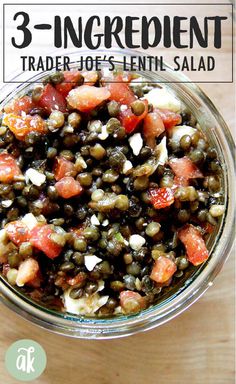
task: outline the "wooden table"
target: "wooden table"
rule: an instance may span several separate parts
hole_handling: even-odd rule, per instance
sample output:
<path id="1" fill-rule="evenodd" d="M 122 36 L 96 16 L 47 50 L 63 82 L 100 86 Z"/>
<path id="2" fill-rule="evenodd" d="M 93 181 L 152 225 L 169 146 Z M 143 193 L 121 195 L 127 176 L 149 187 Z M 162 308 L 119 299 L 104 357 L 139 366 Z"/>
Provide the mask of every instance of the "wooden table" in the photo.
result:
<path id="1" fill-rule="evenodd" d="M 78 384 L 82 383 L 95 384 L 190 384 L 234 384 L 234 258 L 232 253 L 219 276 L 215 280 L 214 284 L 201 299 L 185 312 L 170 322 L 154 330 L 123 339 L 103 341 L 90 341 L 71 339 L 50 333 L 29 323 L 1 305 L 0 320 L 1 327 L 0 336 L 0 373 L 1 383 L 8 384 L 16 384 L 15 380 L 9 376 L 4 367 L 4 354 L 11 343 L 22 338 L 31 338 L 39 342 L 45 348 L 48 359 L 47 367 L 42 376 L 35 381 L 36 384 Z M 234 118 L 234 84 L 205 84 L 201 86 L 219 109 L 229 125 L 233 128 Z M 222 59 L 222 70 L 224 70 L 224 63 Z"/>

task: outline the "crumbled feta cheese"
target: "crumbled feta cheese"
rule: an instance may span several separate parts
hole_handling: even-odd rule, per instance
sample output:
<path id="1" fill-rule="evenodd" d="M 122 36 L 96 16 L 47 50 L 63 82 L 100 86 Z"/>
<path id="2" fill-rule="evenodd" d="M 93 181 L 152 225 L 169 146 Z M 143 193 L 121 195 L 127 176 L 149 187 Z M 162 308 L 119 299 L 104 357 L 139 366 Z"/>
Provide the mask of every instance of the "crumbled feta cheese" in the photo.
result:
<path id="1" fill-rule="evenodd" d="M 127 247 L 129 244 L 129 242 L 125 239 L 124 238 L 124 243 Z"/>
<path id="2" fill-rule="evenodd" d="M 117 315 L 122 313 L 122 309 L 121 306 L 117 306 L 119 307 L 116 307 L 114 311 L 114 315 Z"/>
<path id="3" fill-rule="evenodd" d="M 158 164 L 163 165 L 168 161 L 168 153 L 166 143 L 167 141 L 165 136 L 164 136 L 160 143 L 156 146 L 155 151 L 158 160 Z"/>
<path id="4" fill-rule="evenodd" d="M 128 106 L 124 104 L 123 103 L 120 107 L 120 111 L 122 112 L 128 109 Z"/>
<path id="5" fill-rule="evenodd" d="M 29 147 L 24 151 L 27 152 L 33 152 L 33 147 Z"/>
<path id="6" fill-rule="evenodd" d="M 76 168 L 77 172 L 81 172 L 80 171 L 87 168 L 87 165 L 85 161 L 82 156 L 78 156 L 78 158 L 76 160 Z"/>
<path id="7" fill-rule="evenodd" d="M 196 129 L 190 126 L 185 125 L 177 126 L 173 127 L 170 133 L 171 133 L 171 137 L 172 141 L 173 142 L 177 145 L 178 145 L 181 139 L 184 135 L 187 135 L 192 136 L 196 131 Z"/>
<path id="8" fill-rule="evenodd" d="M 132 149 L 134 155 L 137 156 L 138 156 L 140 152 L 143 145 L 143 141 L 142 137 L 140 133 L 137 133 L 135 134 L 129 138 L 129 142 L 130 146 Z"/>
<path id="9" fill-rule="evenodd" d="M 27 213 L 27 214 L 23 216 L 22 221 L 30 230 L 34 228 L 38 223 L 38 222 L 35 216 L 31 213 Z"/>
<path id="10" fill-rule="evenodd" d="M 13 202 L 13 200 L 8 200 L 10 199 L 6 200 L 2 200 L 1 205 L 5 208 L 7 208 L 11 206 Z"/>
<path id="11" fill-rule="evenodd" d="M 102 224 L 102 226 L 106 227 L 109 223 L 109 220 L 107 219 L 105 219 Z"/>
<path id="12" fill-rule="evenodd" d="M 95 292 L 91 295 L 86 295 L 78 299 L 72 299 L 70 296 L 70 291 L 74 288 L 70 288 L 64 292 L 63 299 L 65 307 L 67 312 L 79 315 L 90 315 L 90 316 L 94 315 L 97 310 L 101 307 L 106 304 L 109 297 L 110 296 L 101 296 L 97 293 L 104 289 L 104 283 L 101 279 L 98 283 L 98 288 L 96 292 Z"/>
<path id="13" fill-rule="evenodd" d="M 102 132 L 98 134 L 98 138 L 102 140 L 106 140 L 108 138 L 109 134 L 107 130 L 107 129 L 106 125 L 103 125 L 101 131 Z"/>
<path id="14" fill-rule="evenodd" d="M 31 168 L 29 168 L 25 173 L 26 181 L 30 180 L 32 183 L 33 184 L 37 186 L 41 186 L 45 181 L 46 180 L 46 176 L 40 172 L 35 169 Z"/>
<path id="15" fill-rule="evenodd" d="M 123 174 L 127 174 L 133 167 L 133 165 L 131 161 L 127 160 L 124 162 L 122 173 L 123 171 Z"/>
<path id="16" fill-rule="evenodd" d="M 136 235 L 131 235 L 129 239 L 129 243 L 131 248 L 136 251 L 140 250 L 143 245 L 145 244 L 146 240 L 142 236 L 135 234 Z"/>
<path id="17" fill-rule="evenodd" d="M 165 89 L 163 88 L 154 88 L 146 94 L 145 95 L 145 99 L 147 99 L 149 103 L 151 103 L 152 104 L 154 108 L 166 109 L 170 110 L 174 112 L 180 112 L 181 110 L 181 102 L 172 94 Z"/>
<path id="18" fill-rule="evenodd" d="M 102 261 L 102 259 L 97 257 L 98 256 L 92 255 L 87 255 L 85 256 L 84 257 L 84 263 L 86 267 L 89 270 L 87 271 L 92 271 L 96 265 Z"/>
<path id="19" fill-rule="evenodd" d="M 100 225 L 100 222 L 95 214 L 93 216 L 92 214 L 91 220 L 90 218 L 91 224 L 97 226 L 95 225 Z"/>

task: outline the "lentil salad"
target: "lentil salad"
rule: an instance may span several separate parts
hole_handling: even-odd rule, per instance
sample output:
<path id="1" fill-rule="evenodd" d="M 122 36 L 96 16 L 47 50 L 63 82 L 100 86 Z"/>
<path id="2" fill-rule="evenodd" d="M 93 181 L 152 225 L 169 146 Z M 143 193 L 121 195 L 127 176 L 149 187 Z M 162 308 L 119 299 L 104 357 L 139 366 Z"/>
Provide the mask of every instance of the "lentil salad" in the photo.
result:
<path id="1" fill-rule="evenodd" d="M 0 235 L 0 257 L 1 273 L 12 284 L 34 299 L 59 310 L 87 316 L 113 316 L 120 313 L 135 313 L 154 304 L 192 268 L 206 261 L 209 255 L 205 241 L 214 231 L 218 218 L 224 213 L 223 196 L 221 189 L 221 169 L 215 149 L 210 146 L 194 117 L 184 109 L 179 100 L 163 88 L 143 84 L 138 86 L 132 74 L 113 73 L 114 83 L 105 82 L 96 72 L 82 73 L 71 71 L 54 73 L 46 80 L 44 85 L 35 87 L 29 93 L 14 100 L 3 109 L 0 133 L 0 182 L 2 228 Z"/>

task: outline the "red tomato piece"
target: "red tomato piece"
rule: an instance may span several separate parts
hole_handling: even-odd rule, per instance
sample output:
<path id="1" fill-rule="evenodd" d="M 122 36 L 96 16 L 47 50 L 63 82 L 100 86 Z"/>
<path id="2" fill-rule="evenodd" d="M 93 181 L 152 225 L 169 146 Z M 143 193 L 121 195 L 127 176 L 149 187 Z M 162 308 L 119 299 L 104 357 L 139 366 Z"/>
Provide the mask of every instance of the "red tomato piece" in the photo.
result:
<path id="1" fill-rule="evenodd" d="M 151 148 L 154 148 L 156 143 L 155 138 L 156 138 L 162 133 L 165 131 L 165 127 L 161 117 L 160 117 L 159 113 L 155 110 L 152 112 L 147 114 L 144 119 L 143 129 L 143 133 L 147 143 Z"/>
<path id="2" fill-rule="evenodd" d="M 170 188 L 151 188 L 150 190 L 149 188 L 149 193 L 151 202 L 153 205 L 155 209 L 159 209 L 167 207 L 174 203 L 174 191 Z"/>
<path id="3" fill-rule="evenodd" d="M 81 78 L 82 77 L 80 72 L 78 71 L 66 71 L 64 72 L 63 73 L 64 77 L 64 81 L 62 83 L 58 84 L 55 86 L 56 90 L 62 94 L 65 99 L 66 97 L 71 90 L 77 86 L 79 81 Z"/>
<path id="4" fill-rule="evenodd" d="M 30 236 L 29 240 L 30 242 L 33 246 L 41 251 L 46 254 L 46 256 L 52 259 L 56 258 L 60 253 L 62 249 L 62 247 L 54 242 L 55 241 L 51 240 L 50 236 L 53 232 L 53 231 L 49 225 L 45 224 L 46 225 L 38 225 L 33 228 L 30 232 Z"/>
<path id="5" fill-rule="evenodd" d="M 25 96 L 21 97 L 11 101 L 10 103 L 5 106 L 4 111 L 7 113 L 12 113 L 16 115 L 21 115 L 22 111 L 23 112 L 27 114 L 35 107 L 35 104 L 30 96 Z"/>
<path id="6" fill-rule="evenodd" d="M 168 258 L 164 256 L 161 256 L 156 260 L 151 272 L 150 277 L 153 280 L 158 283 L 164 283 L 168 281 L 173 275 L 176 271 L 177 269 L 176 265 L 173 261 Z"/>
<path id="7" fill-rule="evenodd" d="M 18 166 L 14 157 L 6 153 L 1 153 L 0 156 L 0 182 L 7 183 L 9 183 L 13 181 L 16 175 L 17 176 L 18 176 L 22 174 L 20 169 Z"/>
<path id="8" fill-rule="evenodd" d="M 48 113 L 50 113 L 54 110 L 58 110 L 64 113 L 67 111 L 66 105 L 66 101 L 63 95 L 55 88 L 50 84 L 47 84 L 44 88 L 38 102 L 38 105 L 42 108 Z"/>
<path id="9" fill-rule="evenodd" d="M 8 127 L 13 133 L 18 140 L 24 140 L 27 134 L 32 131 L 42 133 L 40 134 L 45 134 L 46 132 L 46 125 L 44 120 L 38 115 L 31 116 L 29 115 L 24 116 L 20 116 L 13 114 L 8 114 L 3 118 L 3 123 L 8 126 Z"/>
<path id="10" fill-rule="evenodd" d="M 174 186 L 178 187 L 182 187 L 181 186 L 185 187 L 189 186 L 189 182 L 188 179 L 184 178 L 185 177 L 175 176 L 174 179 Z"/>
<path id="11" fill-rule="evenodd" d="M 180 158 L 175 158 L 170 160 L 169 163 L 170 166 L 177 177 L 181 177 L 187 179 L 196 178 L 200 178 L 204 177 L 202 173 L 199 169 L 189 158 L 185 156 L 186 157 Z"/>
<path id="12" fill-rule="evenodd" d="M 86 85 L 83 85 L 71 90 L 67 96 L 67 100 L 70 106 L 82 112 L 89 112 L 110 97 L 110 93 L 106 88 L 102 87 L 98 88 L 98 87 Z"/>
<path id="13" fill-rule="evenodd" d="M 16 284 L 19 286 L 24 286 L 24 284 L 32 282 L 37 276 L 39 271 L 39 266 L 38 262 L 34 259 L 33 258 L 29 258 L 25 260 L 20 264 L 16 280 Z"/>
<path id="14" fill-rule="evenodd" d="M 5 229 L 9 238 L 14 244 L 19 245 L 23 242 L 27 242 L 29 239 L 29 234 L 28 227 L 20 220 L 16 220 L 18 221 L 9 222 L 11 223 L 6 224 Z"/>
<path id="15" fill-rule="evenodd" d="M 181 241 L 184 245 L 186 250 L 188 260 L 195 266 L 196 266 L 202 263 L 206 260 L 208 259 L 209 255 L 208 251 L 206 247 L 204 239 L 203 239 L 201 234 L 197 228 L 190 224 L 188 224 L 178 231 L 178 236 Z"/>
<path id="16" fill-rule="evenodd" d="M 64 177 L 66 176 L 70 176 L 74 175 L 75 170 L 74 165 L 72 162 L 64 158 L 65 157 L 60 156 L 55 159 L 53 170 L 56 181 L 58 181 Z"/>
<path id="17" fill-rule="evenodd" d="M 83 190 L 79 182 L 72 177 L 68 176 L 70 177 L 64 177 L 58 181 L 55 185 L 55 187 L 59 195 L 60 196 L 66 199 L 69 198 L 79 195 L 82 191 Z"/>
<path id="18" fill-rule="evenodd" d="M 148 104 L 147 100 L 143 100 L 143 101 L 145 104 L 145 109 L 143 113 L 139 116 L 134 115 L 130 107 L 120 112 L 118 117 L 122 125 L 125 129 L 127 133 L 132 133 L 136 128 L 140 122 L 144 119 L 148 112 Z"/>
<path id="19" fill-rule="evenodd" d="M 143 309 L 145 309 L 145 300 L 139 293 L 131 291 L 125 290 L 127 291 L 122 291 L 120 294 L 120 304 L 125 313 L 136 313 Z"/>
<path id="20" fill-rule="evenodd" d="M 115 82 L 112 82 L 106 86 L 110 93 L 110 95 L 109 99 L 112 100 L 119 102 L 121 104 L 130 105 L 134 100 L 135 102 L 136 98 L 132 90 L 129 85 L 125 82 L 123 77 L 122 75 L 118 75 L 112 80 Z"/>
<path id="21" fill-rule="evenodd" d="M 181 115 L 172 111 L 165 109 L 156 109 L 163 122 L 166 129 L 168 129 L 172 127 L 181 123 L 182 121 Z"/>

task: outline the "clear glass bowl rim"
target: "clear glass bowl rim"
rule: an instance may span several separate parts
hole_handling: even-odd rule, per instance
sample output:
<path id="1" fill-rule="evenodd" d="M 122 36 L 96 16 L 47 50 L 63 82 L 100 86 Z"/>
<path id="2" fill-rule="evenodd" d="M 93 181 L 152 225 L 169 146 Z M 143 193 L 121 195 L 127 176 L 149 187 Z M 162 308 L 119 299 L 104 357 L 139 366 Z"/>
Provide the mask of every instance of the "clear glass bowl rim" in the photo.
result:
<path id="1" fill-rule="evenodd" d="M 70 314 L 64 314 L 49 310 L 31 301 L 26 297 L 20 294 L 2 278 L 0 278 L 0 300 L 16 313 L 44 328 L 63 335 L 79 338 L 96 339 L 101 339 L 122 337 L 157 327 L 175 317 L 184 311 L 200 297 L 212 284 L 227 258 L 233 245 L 234 237 L 234 220 L 235 216 L 234 197 L 234 160 L 235 146 L 230 131 L 221 115 L 211 101 L 197 85 L 191 82 L 185 75 L 173 71 L 171 67 L 165 64 L 166 72 L 155 72 L 143 73 L 144 76 L 152 81 L 154 77 L 161 82 L 167 82 L 166 86 L 179 95 L 188 106 L 193 102 L 192 107 L 201 114 L 204 107 L 215 124 L 212 134 L 222 160 L 225 172 L 224 177 L 224 185 L 227 209 L 219 232 L 212 245 L 211 256 L 208 262 L 201 266 L 191 278 L 186 281 L 184 285 L 178 292 L 162 302 L 136 315 L 124 316 L 110 319 L 80 318 Z M 0 102 L 2 107 L 12 96 L 21 90 L 27 85 L 5 84 L 1 89 Z M 71 57 L 76 54 L 93 56 L 102 55 L 107 55 L 108 51 L 103 49 L 94 51 L 57 51 L 50 56 L 67 55 Z M 114 55 L 119 62 L 120 55 L 132 56 L 131 55 L 141 56 L 147 52 L 128 50 L 113 49 L 109 51 L 109 55 Z M 42 75 L 30 77 L 31 73 L 25 72 L 25 80 L 41 79 Z M 20 74 L 12 75 L 12 80 L 16 83 Z M 47 75 L 46 71 L 43 76 Z"/>

